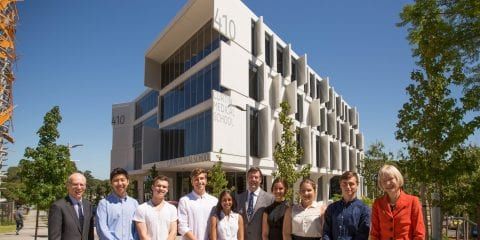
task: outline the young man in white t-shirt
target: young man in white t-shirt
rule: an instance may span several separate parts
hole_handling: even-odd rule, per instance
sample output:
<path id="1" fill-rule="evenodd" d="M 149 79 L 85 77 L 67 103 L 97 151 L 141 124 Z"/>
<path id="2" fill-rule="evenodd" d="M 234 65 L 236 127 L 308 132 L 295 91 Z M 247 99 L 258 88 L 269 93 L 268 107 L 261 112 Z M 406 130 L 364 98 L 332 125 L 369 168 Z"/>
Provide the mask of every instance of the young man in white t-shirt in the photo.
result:
<path id="1" fill-rule="evenodd" d="M 177 233 L 177 209 L 171 204 L 165 201 L 165 196 L 168 192 L 169 181 L 166 176 L 157 176 L 154 180 L 151 188 L 152 190 L 152 199 L 149 201 L 140 205 L 137 209 L 135 213 L 134 219 L 140 239 L 161 240 L 174 240 Z"/>

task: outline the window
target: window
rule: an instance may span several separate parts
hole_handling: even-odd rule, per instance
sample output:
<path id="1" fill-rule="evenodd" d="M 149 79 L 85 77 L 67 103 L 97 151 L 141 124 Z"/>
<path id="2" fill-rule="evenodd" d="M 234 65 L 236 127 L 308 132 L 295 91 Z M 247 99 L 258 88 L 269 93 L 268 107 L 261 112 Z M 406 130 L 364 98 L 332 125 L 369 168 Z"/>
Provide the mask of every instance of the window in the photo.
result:
<path id="1" fill-rule="evenodd" d="M 254 56 L 258 55 L 256 53 L 256 46 L 255 42 L 256 36 L 255 25 L 255 21 L 253 20 L 251 20 L 251 52 L 253 56 Z"/>
<path id="2" fill-rule="evenodd" d="M 212 119 L 211 114 L 211 110 L 208 110 L 177 123 L 165 127 L 160 130 L 161 145 L 160 146 L 161 150 L 160 159 L 162 161 L 203 153 L 211 151 L 211 125 Z"/>
<path id="3" fill-rule="evenodd" d="M 258 72 L 258 68 L 252 63 L 250 63 L 249 66 L 249 97 L 257 101 L 258 101 L 259 97 L 259 85 Z"/>
<path id="4" fill-rule="evenodd" d="M 303 122 L 303 102 L 302 95 L 298 94 L 297 95 L 297 113 L 295 115 L 295 119 L 299 121 L 300 123 Z"/>
<path id="5" fill-rule="evenodd" d="M 317 85 L 316 88 L 317 96 L 315 96 L 319 99 L 321 99 L 321 88 L 320 81 L 317 81 Z"/>
<path id="6" fill-rule="evenodd" d="M 145 126 L 153 128 L 158 128 L 157 117 L 156 113 L 150 117 L 142 122 L 139 123 L 134 126 L 133 131 L 133 145 L 132 143 L 134 150 L 134 168 L 135 170 L 143 168 L 142 167 L 143 162 L 142 155 L 142 151 L 143 131 L 143 127 Z"/>
<path id="7" fill-rule="evenodd" d="M 211 20 L 197 32 L 166 60 L 162 63 L 161 70 L 162 79 L 161 86 L 162 88 L 166 86 L 179 76 L 185 72 L 212 52 L 219 47 L 219 40 L 228 41 L 221 35 L 214 29 L 213 30 Z"/>
<path id="8" fill-rule="evenodd" d="M 260 140 L 259 131 L 259 111 L 255 109 L 250 108 L 250 155 L 255 157 L 259 157 L 259 138 Z"/>
<path id="9" fill-rule="evenodd" d="M 320 154 L 320 136 L 315 136 L 316 138 L 316 145 L 315 143 L 316 151 L 316 158 L 317 168 L 319 168 L 323 165 L 321 165 Z"/>
<path id="10" fill-rule="evenodd" d="M 309 81 L 310 87 L 310 96 L 313 100 L 315 97 L 315 90 L 316 92 L 315 86 L 315 82 L 316 80 L 314 75 L 312 74 L 310 77 L 310 83 Z"/>
<path id="11" fill-rule="evenodd" d="M 143 125 L 144 124 L 140 123 L 134 126 L 134 128 L 133 149 L 134 147 L 134 169 L 141 169 L 142 167 L 142 129 Z"/>
<path id="12" fill-rule="evenodd" d="M 217 60 L 212 63 L 193 75 L 184 82 L 180 84 L 176 87 L 163 95 L 160 102 L 161 106 L 160 116 L 160 120 L 163 121 L 176 115 L 206 100 L 211 98 L 211 90 L 214 89 L 221 92 L 219 81 L 219 61 Z"/>
<path id="13" fill-rule="evenodd" d="M 277 72 L 281 74 L 282 76 L 284 75 L 283 62 L 283 48 L 282 48 L 279 46 L 277 46 Z"/>
<path id="14" fill-rule="evenodd" d="M 137 119 L 150 111 L 158 106 L 158 91 L 153 90 L 149 92 L 145 95 L 145 96 L 135 103 L 135 119 Z"/>
<path id="15" fill-rule="evenodd" d="M 291 61 L 291 81 L 296 81 L 297 79 L 297 65 L 296 58 L 295 60 L 292 56 Z"/>
<path id="16" fill-rule="evenodd" d="M 265 33 L 265 58 L 266 64 L 270 67 L 272 67 L 271 60 L 271 39 L 273 38 Z"/>

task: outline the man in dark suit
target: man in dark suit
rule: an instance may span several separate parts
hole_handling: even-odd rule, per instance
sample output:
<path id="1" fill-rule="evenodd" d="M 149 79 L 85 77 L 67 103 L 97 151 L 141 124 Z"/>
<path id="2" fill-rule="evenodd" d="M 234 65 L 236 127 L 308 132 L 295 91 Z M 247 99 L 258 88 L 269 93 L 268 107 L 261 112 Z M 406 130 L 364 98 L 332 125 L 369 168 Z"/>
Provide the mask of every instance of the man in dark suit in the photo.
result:
<path id="1" fill-rule="evenodd" d="M 266 192 L 260 188 L 262 181 L 263 176 L 260 169 L 257 167 L 253 167 L 249 169 L 247 174 L 248 184 L 248 190 L 240 194 L 236 197 L 237 207 L 237 212 L 241 214 L 244 220 L 244 229 L 245 233 L 244 235 L 246 240 L 256 240 L 261 239 L 262 233 L 262 220 L 264 209 L 268 206 L 273 203 L 274 199 L 273 195 Z"/>
<path id="2" fill-rule="evenodd" d="M 86 179 L 82 173 L 74 173 L 69 176 L 67 186 L 68 192 L 68 196 L 53 203 L 49 211 L 48 224 L 48 240 L 94 240 L 93 223 L 93 214 L 92 207 L 88 200 L 82 198 L 86 188 Z"/>

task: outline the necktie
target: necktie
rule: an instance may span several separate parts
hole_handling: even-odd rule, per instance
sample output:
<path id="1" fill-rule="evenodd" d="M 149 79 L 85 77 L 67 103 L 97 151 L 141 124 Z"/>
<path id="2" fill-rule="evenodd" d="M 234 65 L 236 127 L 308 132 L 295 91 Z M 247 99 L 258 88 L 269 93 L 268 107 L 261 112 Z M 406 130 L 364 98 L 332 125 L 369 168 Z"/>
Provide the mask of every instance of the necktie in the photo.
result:
<path id="1" fill-rule="evenodd" d="M 246 216 L 250 219 L 253 214 L 254 209 L 253 208 L 253 204 L 254 192 L 251 192 L 249 198 L 248 204 L 247 215 L 249 216 Z"/>
<path id="2" fill-rule="evenodd" d="M 82 208 L 81 202 L 77 202 L 78 211 L 78 215 L 81 229 L 83 232 L 84 216 Z"/>

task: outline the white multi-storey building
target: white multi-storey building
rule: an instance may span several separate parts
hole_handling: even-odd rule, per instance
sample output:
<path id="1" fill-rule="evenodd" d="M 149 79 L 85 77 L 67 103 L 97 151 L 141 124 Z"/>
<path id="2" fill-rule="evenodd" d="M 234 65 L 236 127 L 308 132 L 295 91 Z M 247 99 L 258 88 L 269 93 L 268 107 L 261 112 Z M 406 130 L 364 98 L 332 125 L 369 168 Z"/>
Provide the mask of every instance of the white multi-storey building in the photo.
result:
<path id="1" fill-rule="evenodd" d="M 161 173 L 171 178 L 170 199 L 176 199 L 190 191 L 189 172 L 196 167 L 210 168 L 221 157 L 230 183 L 240 192 L 245 191 L 245 172 L 247 166 L 259 166 L 265 175 L 264 187 L 270 188 L 271 174 L 276 168 L 273 156 L 274 146 L 280 139 L 282 128 L 278 118 L 281 101 L 287 101 L 291 107 L 290 113 L 299 132 L 297 140 L 305 151 L 301 164 L 311 164 L 311 178 L 319 182 L 318 200 L 328 200 L 330 179 L 346 170 L 355 170 L 363 156 L 363 136 L 359 129 L 359 115 L 357 109 L 347 103 L 341 95 L 334 90 L 327 77 L 323 77 L 308 66 L 307 55 L 298 55 L 290 44 L 285 42 L 278 36 L 257 16 L 239 0 L 190 0 L 154 42 L 145 55 L 145 85 L 149 88 L 133 102 L 113 105 L 112 109 L 113 139 L 111 155 L 111 167 L 124 167 L 137 180 L 139 194 L 143 193 L 143 180 L 154 163 Z"/>

